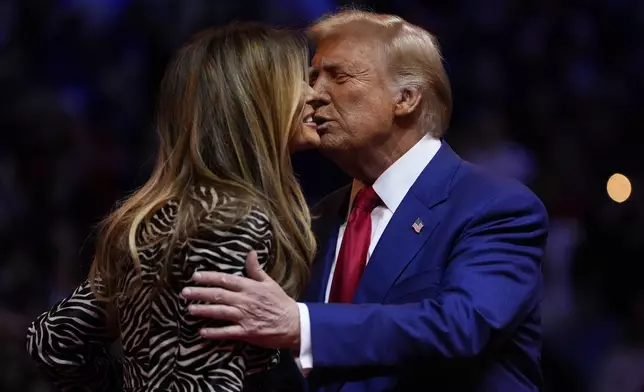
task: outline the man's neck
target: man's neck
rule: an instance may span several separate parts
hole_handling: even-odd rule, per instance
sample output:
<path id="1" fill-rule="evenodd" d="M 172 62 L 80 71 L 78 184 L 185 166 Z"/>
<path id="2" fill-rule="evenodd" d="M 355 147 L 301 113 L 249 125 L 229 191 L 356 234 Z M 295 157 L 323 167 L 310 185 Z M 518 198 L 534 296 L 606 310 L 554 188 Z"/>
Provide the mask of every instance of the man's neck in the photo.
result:
<path id="1" fill-rule="evenodd" d="M 399 159 L 417 143 L 424 135 L 419 132 L 415 130 L 397 133 L 395 137 L 388 138 L 385 142 L 381 144 L 357 153 L 353 160 L 355 163 L 353 170 L 346 170 L 349 175 L 365 184 L 371 185 L 394 163 Z"/>

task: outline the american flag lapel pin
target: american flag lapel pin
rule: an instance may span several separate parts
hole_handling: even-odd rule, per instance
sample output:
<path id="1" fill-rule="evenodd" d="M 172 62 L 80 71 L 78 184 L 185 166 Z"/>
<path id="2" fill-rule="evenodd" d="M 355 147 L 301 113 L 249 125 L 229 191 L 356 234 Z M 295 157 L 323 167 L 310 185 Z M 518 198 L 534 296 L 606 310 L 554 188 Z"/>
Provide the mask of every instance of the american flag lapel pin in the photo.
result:
<path id="1" fill-rule="evenodd" d="M 413 224 L 412 227 L 413 229 L 417 234 L 420 233 L 424 226 L 424 224 L 420 218 L 417 218 Z"/>

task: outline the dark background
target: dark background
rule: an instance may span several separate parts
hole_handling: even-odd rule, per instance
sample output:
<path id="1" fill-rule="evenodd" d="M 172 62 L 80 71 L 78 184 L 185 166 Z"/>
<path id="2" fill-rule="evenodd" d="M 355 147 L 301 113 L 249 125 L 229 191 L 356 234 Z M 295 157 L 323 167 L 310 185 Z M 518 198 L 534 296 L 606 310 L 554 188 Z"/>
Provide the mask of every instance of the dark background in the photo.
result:
<path id="1" fill-rule="evenodd" d="M 632 392 L 644 383 L 644 308 L 642 256 L 644 230 L 642 180 L 642 96 L 644 84 L 644 1 L 612 0 L 579 1 L 457 0 L 446 1 L 394 0 L 363 3 L 380 12 L 395 13 L 439 36 L 454 91 L 454 117 L 447 139 L 461 155 L 528 184 L 545 202 L 551 217 L 550 237 L 544 267 L 548 283 L 543 315 L 547 341 L 544 351 L 544 367 L 550 391 Z M 193 31 L 235 20 L 254 20 L 299 28 L 345 2 L 317 0 L 0 0 L 0 255 L 0 392 L 45 392 L 51 389 L 24 352 L 24 339 L 30 320 L 67 294 L 84 278 L 92 254 L 94 226 L 119 199 L 147 178 L 156 144 L 150 125 L 157 86 L 169 56 Z M 312 152 L 296 156 L 296 165 L 308 198 L 313 202 L 348 180 L 333 166 Z M 626 202 L 616 203 L 608 197 L 606 186 L 609 175 L 618 172 L 629 177 L 634 191 Z"/>

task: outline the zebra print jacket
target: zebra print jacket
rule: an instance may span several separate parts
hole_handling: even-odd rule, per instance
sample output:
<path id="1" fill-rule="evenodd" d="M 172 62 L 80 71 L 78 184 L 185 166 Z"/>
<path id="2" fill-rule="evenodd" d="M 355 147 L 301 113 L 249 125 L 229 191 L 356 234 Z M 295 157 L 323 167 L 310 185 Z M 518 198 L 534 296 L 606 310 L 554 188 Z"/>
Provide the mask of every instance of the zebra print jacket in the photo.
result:
<path id="1" fill-rule="evenodd" d="M 28 330 L 27 350 L 59 390 L 66 392 L 113 391 L 117 388 L 129 392 L 167 391 L 172 392 L 230 392 L 254 390 L 249 381 L 275 367 L 279 361 L 279 351 L 259 348 L 241 342 L 225 341 L 214 342 L 203 339 L 198 332 L 200 328 L 223 324 L 215 321 L 195 318 L 186 311 L 191 302 L 180 296 L 180 292 L 195 271 L 221 271 L 237 275 L 244 274 L 245 257 L 249 251 L 256 250 L 261 264 L 265 265 L 271 256 L 272 236 L 268 217 L 256 208 L 231 227 L 221 228 L 222 219 L 238 213 L 225 196 L 219 195 L 211 188 L 201 187 L 190 192 L 205 212 L 199 220 L 197 234 L 177 247 L 169 271 L 174 285 L 159 285 L 164 256 L 168 241 L 162 240 L 172 234 L 178 206 L 177 202 L 168 202 L 138 231 L 137 242 L 143 244 L 139 249 L 141 277 L 132 269 L 119 278 L 119 290 L 136 287 L 134 292 L 115 301 L 118 328 L 108 328 L 107 304 L 96 299 L 87 280 L 71 294 L 35 320 Z M 122 356 L 117 363 L 109 353 L 110 345 L 121 339 Z M 153 237 L 162 241 L 150 241 Z"/>

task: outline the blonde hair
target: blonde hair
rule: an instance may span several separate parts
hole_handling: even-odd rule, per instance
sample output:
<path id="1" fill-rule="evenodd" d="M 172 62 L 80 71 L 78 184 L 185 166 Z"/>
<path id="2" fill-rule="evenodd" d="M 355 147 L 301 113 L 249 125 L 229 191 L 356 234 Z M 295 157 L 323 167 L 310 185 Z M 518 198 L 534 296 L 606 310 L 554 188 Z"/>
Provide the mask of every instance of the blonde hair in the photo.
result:
<path id="1" fill-rule="evenodd" d="M 424 130 L 436 137 L 441 137 L 448 127 L 452 110 L 452 97 L 450 83 L 443 66 L 443 61 L 437 39 L 427 31 L 406 21 L 399 16 L 382 14 L 356 9 L 345 9 L 321 18 L 309 28 L 308 35 L 315 45 L 325 40 L 344 36 L 369 37 L 377 37 L 383 44 L 383 50 L 395 88 L 418 89 L 422 95 L 420 108 L 421 112 L 420 120 Z"/>
<path id="2" fill-rule="evenodd" d="M 198 34 L 179 51 L 171 62 L 161 83 L 156 120 L 160 146 L 155 167 L 149 180 L 121 204 L 101 225 L 101 233 L 90 275 L 91 283 L 100 278 L 101 284 L 94 287 L 96 293 L 112 300 L 114 295 L 125 295 L 119 292 L 118 280 L 127 269 L 134 267 L 140 274 L 139 245 L 137 232 L 158 209 L 170 200 L 176 200 L 179 206 L 165 260 L 166 267 L 172 260 L 172 250 L 195 231 L 195 212 L 204 209 L 188 197 L 189 190 L 196 185 L 212 186 L 217 192 L 234 195 L 234 200 L 240 204 L 240 216 L 255 206 L 260 207 L 270 218 L 273 235 L 273 261 L 266 270 L 294 299 L 301 294 L 309 276 L 309 269 L 316 247 L 314 236 L 310 228 L 311 216 L 292 168 L 288 143 L 295 133 L 301 131 L 301 118 L 303 107 L 302 90 L 306 75 L 308 51 L 304 37 L 256 24 L 234 24 L 223 28 L 206 30 Z"/>

